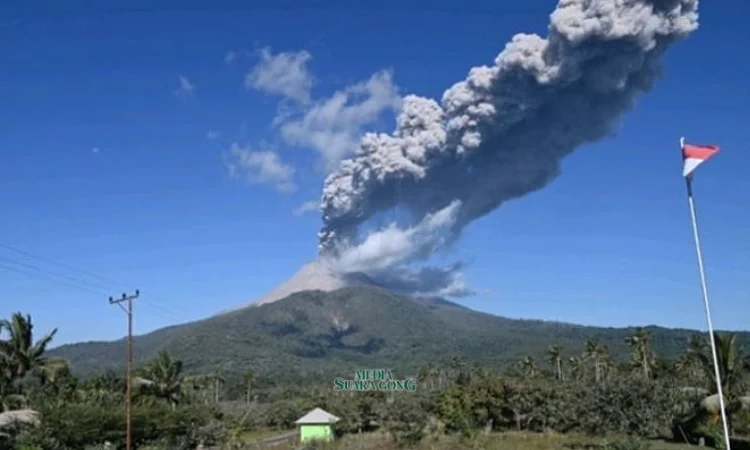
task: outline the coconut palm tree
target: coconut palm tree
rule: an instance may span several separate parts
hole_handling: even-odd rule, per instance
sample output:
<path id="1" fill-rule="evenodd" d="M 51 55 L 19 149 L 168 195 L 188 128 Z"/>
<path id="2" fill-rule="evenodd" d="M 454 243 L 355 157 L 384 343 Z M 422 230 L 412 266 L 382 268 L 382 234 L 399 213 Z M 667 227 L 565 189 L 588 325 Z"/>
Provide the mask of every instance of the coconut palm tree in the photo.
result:
<path id="1" fill-rule="evenodd" d="M 583 380 L 585 373 L 585 367 L 581 358 L 579 357 L 570 357 L 568 360 L 568 365 L 570 368 L 570 373 L 572 378 L 578 381 Z"/>
<path id="2" fill-rule="evenodd" d="M 56 373 L 64 368 L 68 364 L 63 360 L 44 356 L 48 346 L 55 336 L 57 329 L 45 335 L 35 343 L 33 333 L 33 323 L 30 316 L 17 312 L 8 320 L 0 320 L 0 334 L 5 329 L 8 333 L 8 339 L 0 339 L 0 359 L 4 361 L 3 365 L 6 376 L 12 381 L 20 380 L 32 373 L 43 381 L 54 377 Z"/>
<path id="3" fill-rule="evenodd" d="M 708 347 L 705 339 L 700 334 L 693 334 L 689 340 L 685 351 L 681 357 L 676 361 L 675 366 L 676 371 L 685 378 L 692 384 L 698 382 L 702 377 L 704 371 L 699 360 L 698 354 L 705 352 Z"/>
<path id="4" fill-rule="evenodd" d="M 655 354 L 651 346 L 651 339 L 648 331 L 638 326 L 632 336 L 626 338 L 626 344 L 630 345 L 633 365 L 637 370 L 640 370 L 644 378 L 651 378 L 656 362 Z"/>
<path id="5" fill-rule="evenodd" d="M 556 378 L 559 381 L 564 381 L 563 364 L 563 347 L 559 345 L 553 345 L 549 347 L 547 354 L 548 358 L 548 362 L 554 367 Z"/>
<path id="6" fill-rule="evenodd" d="M 244 376 L 244 381 L 246 393 L 246 403 L 249 404 L 251 399 L 251 390 L 252 384 L 255 379 L 255 374 L 252 369 L 248 369 Z"/>
<path id="7" fill-rule="evenodd" d="M 737 334 L 726 335 L 715 332 L 714 339 L 716 350 L 717 363 L 729 426 L 731 433 L 733 414 L 742 409 L 750 408 L 750 397 L 744 395 L 744 361 L 741 349 L 736 344 Z M 700 401 L 700 409 L 709 413 L 714 421 L 719 419 L 720 411 L 720 403 L 716 384 L 715 367 L 712 352 L 709 345 L 704 340 L 696 338 L 692 340 L 688 350 L 690 356 L 701 370 L 703 375 L 702 379 L 706 382 L 705 388 L 708 395 Z"/>
<path id="8" fill-rule="evenodd" d="M 176 360 L 171 358 L 167 351 L 162 351 L 157 355 L 155 359 L 145 366 L 142 370 L 140 376 L 135 382 L 143 391 L 155 397 L 166 401 L 174 408 L 182 400 L 183 386 L 182 361 Z"/>
<path id="9" fill-rule="evenodd" d="M 527 356 L 519 362 L 520 367 L 524 374 L 528 378 L 533 378 L 537 375 L 538 371 L 538 367 L 535 360 L 531 356 Z"/>
<path id="10" fill-rule="evenodd" d="M 726 335 L 715 332 L 714 339 L 721 383 L 725 395 L 734 394 L 738 394 L 742 387 L 744 364 L 742 351 L 736 344 L 737 334 L 732 334 Z M 707 345 L 698 351 L 694 351 L 695 357 L 699 364 L 703 372 L 705 379 L 709 381 L 710 385 L 705 387 L 713 394 L 717 393 L 716 380 L 713 356 L 710 349 Z"/>
<path id="11" fill-rule="evenodd" d="M 607 347 L 595 339 L 587 339 L 585 350 L 583 356 L 583 360 L 593 362 L 595 378 L 595 382 L 599 383 L 602 379 L 606 361 L 608 356 L 608 352 Z"/>

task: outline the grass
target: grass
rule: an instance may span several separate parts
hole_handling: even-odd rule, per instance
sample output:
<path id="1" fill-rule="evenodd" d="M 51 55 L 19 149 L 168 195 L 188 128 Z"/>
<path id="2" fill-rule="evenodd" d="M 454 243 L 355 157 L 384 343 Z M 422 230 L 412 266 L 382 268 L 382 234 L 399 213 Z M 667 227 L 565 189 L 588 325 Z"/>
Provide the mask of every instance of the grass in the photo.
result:
<path id="1" fill-rule="evenodd" d="M 639 448 L 603 446 L 604 441 L 613 443 L 614 439 L 590 438 L 572 435 L 523 433 L 492 433 L 494 434 L 479 436 L 470 440 L 449 436 L 427 437 L 412 450 L 564 450 L 576 448 L 575 444 L 588 444 L 590 449 L 603 450 L 684 450 L 693 449 L 693 446 L 657 441 L 642 442 L 643 446 Z M 365 434 L 346 436 L 334 442 L 317 448 L 328 450 L 401 450 L 391 439 L 384 436 L 369 436 Z M 290 446 L 289 448 L 299 448 Z M 274 447 L 280 449 L 284 447 Z"/>
<path id="2" fill-rule="evenodd" d="M 283 434 L 287 433 L 292 430 L 265 429 L 258 429 L 256 430 L 252 430 L 246 431 L 242 433 L 242 439 L 244 442 L 251 443 L 264 439 L 269 438 Z"/>

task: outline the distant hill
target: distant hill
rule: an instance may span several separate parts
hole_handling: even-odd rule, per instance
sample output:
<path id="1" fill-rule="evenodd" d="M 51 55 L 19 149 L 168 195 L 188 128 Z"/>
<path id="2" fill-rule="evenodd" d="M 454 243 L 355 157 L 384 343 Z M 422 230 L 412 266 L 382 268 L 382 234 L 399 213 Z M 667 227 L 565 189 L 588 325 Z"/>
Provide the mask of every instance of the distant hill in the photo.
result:
<path id="1" fill-rule="evenodd" d="M 542 359 L 549 345 L 560 344 L 570 356 L 580 354 L 587 339 L 594 338 L 607 345 L 615 357 L 624 360 L 629 353 L 624 339 L 633 332 L 633 328 L 602 328 L 543 321 L 509 319 L 475 311 L 439 298 L 416 299 L 398 295 L 370 286 L 356 286 L 330 291 L 308 291 L 296 293 L 277 301 L 236 311 L 195 322 L 165 328 L 134 338 L 134 352 L 137 363 L 142 363 L 164 348 L 185 362 L 186 371 L 207 373 L 218 367 L 226 374 L 239 374 L 251 368 L 258 374 L 285 378 L 349 376 L 354 369 L 368 367 L 389 367 L 397 374 L 410 374 L 427 362 L 447 365 L 455 355 L 490 365 L 500 366 L 529 355 Z M 51 350 L 52 355 L 70 359 L 77 374 L 93 375 L 109 368 L 121 369 L 124 361 L 124 340 L 112 342 L 89 342 L 66 345 Z M 693 331 L 649 327 L 656 350 L 663 356 L 675 357 L 682 353 Z M 741 345 L 750 346 L 750 333 L 742 332 L 739 337 Z"/>

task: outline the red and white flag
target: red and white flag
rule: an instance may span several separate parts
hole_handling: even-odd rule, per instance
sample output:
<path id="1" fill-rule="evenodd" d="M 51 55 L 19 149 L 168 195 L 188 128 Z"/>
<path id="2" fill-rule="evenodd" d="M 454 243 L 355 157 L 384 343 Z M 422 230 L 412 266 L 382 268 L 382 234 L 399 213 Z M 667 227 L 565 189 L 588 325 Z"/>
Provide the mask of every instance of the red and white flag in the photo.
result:
<path id="1" fill-rule="evenodd" d="M 690 177 L 697 167 L 714 155 L 719 151 L 719 147 L 715 145 L 699 145 L 689 144 L 682 142 L 683 168 L 683 177 Z"/>

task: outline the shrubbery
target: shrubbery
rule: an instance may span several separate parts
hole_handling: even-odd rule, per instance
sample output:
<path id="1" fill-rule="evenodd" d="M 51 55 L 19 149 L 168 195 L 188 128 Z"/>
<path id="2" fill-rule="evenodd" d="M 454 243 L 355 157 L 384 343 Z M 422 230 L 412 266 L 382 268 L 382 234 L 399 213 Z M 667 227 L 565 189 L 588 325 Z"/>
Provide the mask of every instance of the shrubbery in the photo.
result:
<path id="1" fill-rule="evenodd" d="M 16 439 L 15 445 L 46 450 L 57 450 L 78 449 L 110 443 L 117 449 L 125 445 L 125 417 L 121 405 L 68 404 L 64 406 L 44 407 L 39 408 L 41 423 L 38 427 L 24 427 Z M 133 443 L 138 446 L 149 444 L 160 444 L 172 450 L 194 449 L 198 442 L 212 444 L 222 439 L 224 431 L 219 416 L 204 407 L 185 406 L 174 409 L 162 404 L 135 405 L 132 417 Z"/>
<path id="2" fill-rule="evenodd" d="M 387 433 L 398 446 L 415 446 L 429 434 L 459 441 L 475 438 L 484 431 L 551 432 L 601 436 L 617 435 L 626 437 L 604 441 L 592 447 L 590 441 L 577 448 L 607 450 L 646 450 L 642 441 L 634 438 L 676 438 L 694 440 L 703 435 L 710 444 L 722 445 L 715 410 L 698 404 L 710 391 L 700 390 L 700 385 L 711 386 L 712 366 L 704 342 L 696 338 L 690 344 L 683 359 L 676 362 L 658 361 L 650 347 L 648 333 L 638 329 L 628 341 L 633 351 L 633 363 L 618 366 L 612 362 L 605 347 L 595 341 L 588 342 L 584 354 L 563 361 L 561 346 L 551 346 L 548 361 L 552 371 L 541 370 L 530 356 L 502 375 L 477 366 L 468 367 L 459 357 L 453 361 L 450 371 L 427 365 L 419 374 L 417 392 L 334 392 L 330 382 L 288 386 L 278 385 L 253 391 L 251 371 L 242 379 L 241 401 L 217 402 L 221 380 L 218 375 L 184 376 L 181 363 L 163 352 L 139 371 L 132 414 L 133 442 L 140 449 L 193 450 L 200 442 L 207 446 L 220 443 L 225 448 L 240 448 L 245 429 L 292 429 L 296 420 L 314 407 L 322 408 L 342 418 L 335 428 L 337 435 L 379 430 Z M 115 449 L 125 446 L 124 381 L 113 372 L 83 383 L 73 377 L 64 362 L 43 356 L 52 334 L 33 344 L 30 339 L 31 319 L 17 314 L 11 322 L 0 322 L 14 336 L 27 336 L 23 339 L 0 340 L 0 411 L 25 405 L 39 412 L 40 425 L 2 430 L 12 438 L 0 442 L 0 449 L 33 450 L 102 450 L 107 442 Z M 750 435 L 750 411 L 741 409 L 741 398 L 747 391 L 747 361 L 742 359 L 733 339 L 716 335 L 719 359 L 730 407 L 728 412 L 735 435 Z M 737 440 L 736 449 L 747 447 L 748 442 Z"/>

